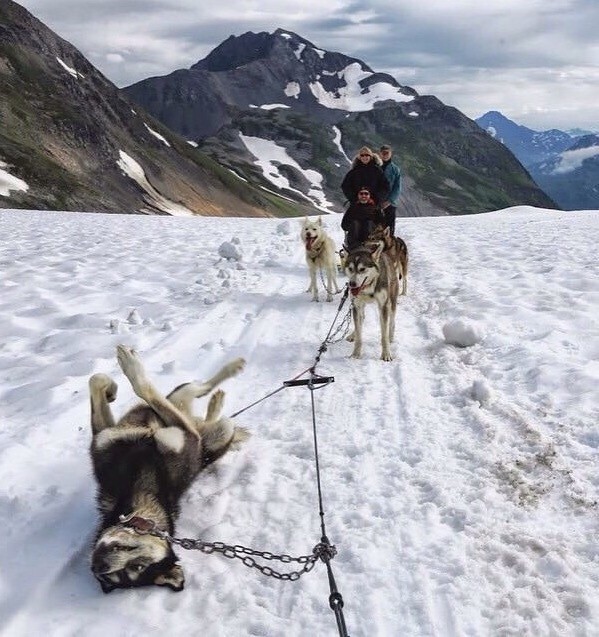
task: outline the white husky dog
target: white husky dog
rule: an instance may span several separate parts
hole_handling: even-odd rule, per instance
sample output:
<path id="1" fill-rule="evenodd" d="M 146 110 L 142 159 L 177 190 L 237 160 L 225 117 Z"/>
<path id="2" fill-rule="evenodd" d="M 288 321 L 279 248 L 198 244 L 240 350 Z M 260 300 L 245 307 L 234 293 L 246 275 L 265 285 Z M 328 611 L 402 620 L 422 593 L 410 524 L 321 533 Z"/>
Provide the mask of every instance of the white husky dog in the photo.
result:
<path id="1" fill-rule="evenodd" d="M 312 292 L 312 301 L 319 301 L 316 276 L 318 271 L 326 273 L 326 301 L 332 301 L 334 292 L 338 294 L 339 290 L 336 279 L 336 255 L 334 241 L 327 235 L 320 216 L 317 220 L 311 220 L 305 217 L 303 221 L 301 232 L 301 238 L 305 248 L 305 255 L 310 274 L 310 285 L 306 292 Z"/>

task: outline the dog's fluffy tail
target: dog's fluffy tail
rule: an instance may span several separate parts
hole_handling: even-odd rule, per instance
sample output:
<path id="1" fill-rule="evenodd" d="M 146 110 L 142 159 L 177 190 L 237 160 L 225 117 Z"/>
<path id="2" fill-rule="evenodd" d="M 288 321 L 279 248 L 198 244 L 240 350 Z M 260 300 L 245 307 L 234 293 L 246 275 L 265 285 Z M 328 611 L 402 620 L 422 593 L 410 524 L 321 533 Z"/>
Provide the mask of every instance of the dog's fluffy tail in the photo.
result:
<path id="1" fill-rule="evenodd" d="M 230 443 L 230 449 L 236 450 L 245 442 L 251 437 L 251 432 L 247 429 L 243 427 L 235 427 L 234 433 Z"/>

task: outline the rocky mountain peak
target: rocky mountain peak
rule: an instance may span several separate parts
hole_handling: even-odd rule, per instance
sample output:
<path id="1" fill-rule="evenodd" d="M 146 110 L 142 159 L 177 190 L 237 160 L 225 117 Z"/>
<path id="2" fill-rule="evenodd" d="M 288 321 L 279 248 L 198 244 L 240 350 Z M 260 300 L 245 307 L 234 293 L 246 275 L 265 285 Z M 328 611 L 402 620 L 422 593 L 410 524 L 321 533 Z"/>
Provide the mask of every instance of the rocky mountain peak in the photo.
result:
<path id="1" fill-rule="evenodd" d="M 589 134 L 577 138 L 574 144 L 570 146 L 568 150 L 575 150 L 587 148 L 591 148 L 599 145 L 599 135 L 595 134 Z"/>
<path id="2" fill-rule="evenodd" d="M 233 70 L 269 56 L 275 43 L 272 35 L 266 32 L 255 33 L 247 32 L 239 36 L 231 35 L 213 50 L 203 59 L 191 66 L 191 70 L 203 70 L 213 72 L 220 72 Z"/>

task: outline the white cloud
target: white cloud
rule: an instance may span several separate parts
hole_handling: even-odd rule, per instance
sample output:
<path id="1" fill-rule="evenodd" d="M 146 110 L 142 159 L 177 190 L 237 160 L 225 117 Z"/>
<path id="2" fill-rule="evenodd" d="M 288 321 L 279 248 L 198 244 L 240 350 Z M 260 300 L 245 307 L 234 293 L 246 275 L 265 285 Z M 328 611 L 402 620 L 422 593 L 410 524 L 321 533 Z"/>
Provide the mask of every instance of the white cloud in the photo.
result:
<path id="1" fill-rule="evenodd" d="M 186 67 L 200 60 L 231 34 L 239 35 L 247 31 L 271 31 L 280 27 L 296 32 L 320 49 L 339 51 L 363 60 L 376 71 L 388 71 L 402 84 L 412 85 L 421 93 L 431 93 L 474 118 L 489 109 L 498 109 L 510 116 L 525 115 L 525 124 L 538 129 L 552 126 L 597 128 L 599 48 L 595 29 L 599 21 L 599 2 L 588 0 L 492 0 L 480 4 L 471 0 L 401 0 L 369 0 L 367 9 L 351 0 L 333 0 L 325 5 L 316 0 L 233 0 L 207 9 L 193 0 L 97 0 L 91 4 L 75 0 L 22 0 L 22 4 L 80 49 L 119 86 Z M 116 57 L 127 51 L 127 65 Z"/>
<path id="2" fill-rule="evenodd" d="M 121 63 L 125 61 L 125 60 L 124 56 L 119 53 L 109 53 L 105 55 L 107 60 L 108 61 L 112 63 Z"/>
<path id="3" fill-rule="evenodd" d="M 580 167 L 585 160 L 599 155 L 599 146 L 592 146 L 592 147 L 576 149 L 577 150 L 566 151 L 561 154 L 559 163 L 553 171 L 553 174 L 561 174 L 573 171 Z"/>

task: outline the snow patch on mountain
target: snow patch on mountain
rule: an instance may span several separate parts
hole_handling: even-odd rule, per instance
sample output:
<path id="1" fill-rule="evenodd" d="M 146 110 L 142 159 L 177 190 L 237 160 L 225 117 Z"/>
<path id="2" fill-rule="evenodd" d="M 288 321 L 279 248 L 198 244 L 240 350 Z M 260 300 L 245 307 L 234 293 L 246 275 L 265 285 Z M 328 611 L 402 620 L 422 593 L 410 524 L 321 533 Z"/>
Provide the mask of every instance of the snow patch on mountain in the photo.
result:
<path id="1" fill-rule="evenodd" d="M 66 64 L 63 60 L 58 57 L 56 57 L 56 59 L 61 66 L 72 76 L 76 79 L 80 79 L 84 78 L 84 76 L 73 68 Z"/>
<path id="2" fill-rule="evenodd" d="M 144 122 L 144 125 L 146 128 L 150 133 L 152 135 L 164 143 L 166 146 L 171 147 L 171 145 L 166 138 L 156 131 L 151 128 Z"/>
<path id="3" fill-rule="evenodd" d="M 29 188 L 28 184 L 24 181 L 12 175 L 5 169 L 8 167 L 6 163 L 0 161 L 0 196 L 9 197 L 11 190 L 22 191 L 26 192 Z"/>
<path id="4" fill-rule="evenodd" d="M 300 43 L 298 46 L 298 47 L 294 52 L 298 60 L 301 61 L 301 56 L 306 46 L 304 43 Z"/>
<path id="5" fill-rule="evenodd" d="M 260 167 L 265 178 L 277 187 L 294 192 L 311 202 L 316 208 L 330 213 L 334 206 L 327 200 L 322 188 L 323 176 L 313 169 L 304 169 L 287 153 L 286 149 L 273 141 L 251 136 L 247 136 L 240 133 L 240 138 L 250 153 L 256 157 L 255 164 Z M 297 170 L 310 182 L 311 186 L 308 191 L 307 195 L 291 186 L 288 179 L 279 170 L 279 166 L 289 166 Z"/>
<path id="6" fill-rule="evenodd" d="M 122 150 L 118 150 L 120 158 L 116 163 L 123 173 L 135 181 L 148 195 L 154 207 L 164 212 L 173 216 L 192 216 L 195 214 L 186 207 L 170 200 L 162 195 L 150 184 L 142 167 L 138 162 Z"/>
<path id="7" fill-rule="evenodd" d="M 375 74 L 370 71 L 365 71 L 358 62 L 354 62 L 343 69 L 330 75 L 337 75 L 340 79 L 345 81 L 346 85 L 339 88 L 334 92 L 327 91 L 320 81 L 309 83 L 310 90 L 319 103 L 327 108 L 357 112 L 372 110 L 376 102 L 387 100 L 398 102 L 408 102 L 413 100 L 414 96 L 402 93 L 400 88 L 386 82 L 378 82 L 364 89 L 359 82 Z"/>
<path id="8" fill-rule="evenodd" d="M 285 88 L 284 92 L 287 97 L 291 97 L 298 98 L 301 91 L 301 85 L 297 82 L 289 82 Z"/>
<path id="9" fill-rule="evenodd" d="M 337 126 L 333 126 L 332 128 L 334 132 L 335 136 L 333 142 L 337 147 L 339 151 L 345 158 L 349 164 L 351 164 L 351 160 L 347 155 L 341 144 L 341 139 L 342 135 L 340 130 Z"/>
<path id="10" fill-rule="evenodd" d="M 259 105 L 250 104 L 249 107 L 250 108 L 268 110 L 273 110 L 279 108 L 288 109 L 291 107 L 290 106 L 283 104 L 277 103 L 273 103 L 271 104 L 264 104 L 257 106 Z"/>

